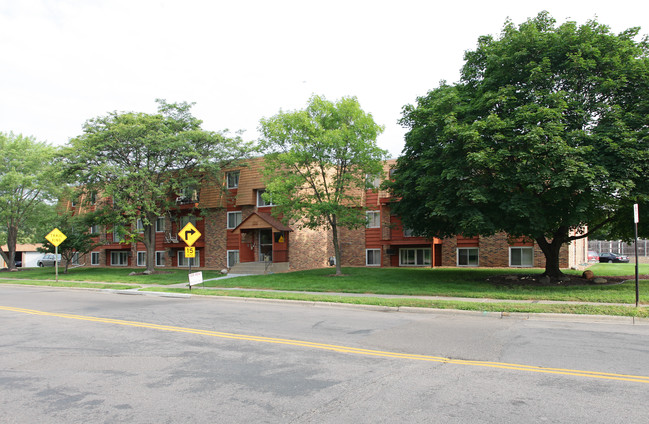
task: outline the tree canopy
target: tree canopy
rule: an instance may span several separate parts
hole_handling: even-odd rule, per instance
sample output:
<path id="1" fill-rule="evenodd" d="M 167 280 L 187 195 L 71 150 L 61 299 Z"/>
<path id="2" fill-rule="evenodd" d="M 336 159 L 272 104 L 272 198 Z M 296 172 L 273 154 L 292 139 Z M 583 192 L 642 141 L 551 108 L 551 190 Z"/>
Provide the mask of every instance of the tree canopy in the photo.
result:
<path id="1" fill-rule="evenodd" d="M 158 113 L 115 112 L 88 120 L 84 126 L 82 135 L 71 140 L 65 152 L 68 174 L 71 180 L 77 184 L 80 192 L 87 194 L 86 199 L 90 199 L 93 193 L 104 199 L 113 199 L 109 204 L 104 204 L 104 217 L 128 228 L 141 218 L 144 234 L 143 241 L 147 249 L 147 271 L 153 271 L 155 250 L 155 232 L 153 228 L 156 218 L 164 215 L 170 206 L 169 200 L 176 194 L 180 194 L 187 189 L 197 189 L 201 181 L 212 179 L 217 185 L 223 167 L 233 164 L 247 155 L 251 144 L 242 141 L 240 137 L 201 129 L 202 122 L 191 114 L 192 103 L 169 103 L 158 99 Z"/>
<path id="2" fill-rule="evenodd" d="M 639 28 L 633 28 L 614 35 L 607 26 L 593 20 L 581 25 L 571 22 L 558 25 L 546 11 L 518 26 L 508 21 L 499 37 L 485 36 L 479 38 L 477 49 L 466 53 L 460 81 L 455 84 L 442 84 L 403 109 L 402 124 L 408 128 L 406 143 L 391 189 L 400 200 L 393 208 L 406 225 L 426 236 L 489 235 L 503 231 L 515 237 L 526 236 L 534 239 L 545 254 L 547 275 L 560 276 L 558 258 L 560 246 L 610 223 L 631 222 L 630 204 L 648 199 L 649 191 L 649 45 L 646 36 L 637 42 Z"/>
<path id="3" fill-rule="evenodd" d="M 0 245 L 7 243 L 7 253 L 0 250 L 0 254 L 10 269 L 15 269 L 14 261 L 17 241 L 20 237 L 30 241 L 45 236 L 35 237 L 37 231 L 43 229 L 39 222 L 46 217 L 43 211 L 53 211 L 46 204 L 52 205 L 56 200 L 61 187 L 58 168 L 54 163 L 56 148 L 46 143 L 37 141 L 32 137 L 20 135 L 0 133 Z"/>
<path id="4" fill-rule="evenodd" d="M 333 103 L 320 96 L 313 96 L 304 110 L 281 112 L 270 118 L 261 120 L 260 129 L 262 135 L 260 146 L 265 152 L 267 191 L 264 195 L 272 199 L 275 206 L 272 213 L 301 227 L 331 229 L 336 260 L 336 273 L 341 274 L 341 256 L 338 234 L 338 227 L 355 228 L 365 225 L 366 217 L 359 193 L 367 188 L 367 175 L 379 176 L 382 171 L 382 161 L 387 153 L 376 145 L 376 138 L 382 131 L 382 127 L 375 123 L 372 116 L 362 110 L 356 97 L 345 97 Z"/>

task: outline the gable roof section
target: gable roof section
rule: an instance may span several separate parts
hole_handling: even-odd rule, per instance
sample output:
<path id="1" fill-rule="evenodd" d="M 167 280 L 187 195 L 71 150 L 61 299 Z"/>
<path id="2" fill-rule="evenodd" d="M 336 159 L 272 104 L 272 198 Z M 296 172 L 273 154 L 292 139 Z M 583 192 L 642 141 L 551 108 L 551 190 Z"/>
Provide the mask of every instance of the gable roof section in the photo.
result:
<path id="1" fill-rule="evenodd" d="M 260 229 L 265 229 L 270 228 L 277 232 L 278 231 L 286 231 L 290 232 L 294 230 L 283 224 L 281 221 L 267 213 L 254 212 L 244 220 L 233 231 L 233 233 L 238 234 L 243 230 Z"/>

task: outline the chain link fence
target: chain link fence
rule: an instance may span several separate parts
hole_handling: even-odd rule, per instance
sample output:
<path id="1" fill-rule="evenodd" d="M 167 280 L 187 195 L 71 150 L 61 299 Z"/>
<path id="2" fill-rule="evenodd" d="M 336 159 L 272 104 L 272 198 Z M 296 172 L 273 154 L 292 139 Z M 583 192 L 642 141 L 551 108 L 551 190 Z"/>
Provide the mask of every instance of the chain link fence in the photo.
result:
<path id="1" fill-rule="evenodd" d="M 634 259 L 635 252 L 634 243 L 628 243 L 621 241 L 595 240 L 589 240 L 588 245 L 589 251 L 594 251 L 598 253 L 602 253 L 611 252 L 627 256 L 631 259 Z M 641 257 L 649 258 L 649 239 L 638 239 L 638 256 Z"/>

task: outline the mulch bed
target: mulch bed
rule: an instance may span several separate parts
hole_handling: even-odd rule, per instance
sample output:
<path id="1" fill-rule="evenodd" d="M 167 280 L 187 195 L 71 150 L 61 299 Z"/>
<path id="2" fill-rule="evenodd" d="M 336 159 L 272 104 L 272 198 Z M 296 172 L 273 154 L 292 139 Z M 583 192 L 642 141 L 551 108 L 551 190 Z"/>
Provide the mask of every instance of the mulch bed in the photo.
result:
<path id="1" fill-rule="evenodd" d="M 498 286 L 509 287 L 531 286 L 535 287 L 552 286 L 582 286 L 611 285 L 620 284 L 629 280 L 635 280 L 635 275 L 627 276 L 599 276 L 595 275 L 595 278 L 603 278 L 608 282 L 599 284 L 577 275 L 566 275 L 559 280 L 553 278 L 549 283 L 539 281 L 543 275 L 539 274 L 517 275 L 519 274 L 506 274 L 489 277 L 487 281 Z M 649 279 L 649 275 L 640 275 L 638 279 Z M 517 277 L 515 280 L 513 277 Z"/>

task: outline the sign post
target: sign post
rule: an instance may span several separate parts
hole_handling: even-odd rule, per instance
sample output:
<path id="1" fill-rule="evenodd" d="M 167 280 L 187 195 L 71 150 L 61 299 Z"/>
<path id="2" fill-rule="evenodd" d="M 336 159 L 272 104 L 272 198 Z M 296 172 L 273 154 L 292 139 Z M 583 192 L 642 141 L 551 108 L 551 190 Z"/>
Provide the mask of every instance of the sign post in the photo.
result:
<path id="1" fill-rule="evenodd" d="M 636 307 L 640 306 L 639 305 L 639 274 L 638 251 L 638 234 L 639 212 L 639 208 L 638 204 L 634 204 L 634 221 L 635 239 L 634 243 L 635 255 L 635 279 L 636 301 Z"/>
<path id="2" fill-rule="evenodd" d="M 201 234 L 191 222 L 189 222 L 182 228 L 178 234 L 183 241 L 188 245 L 185 248 L 185 258 L 189 260 L 189 274 L 191 274 L 192 263 L 195 257 L 195 247 L 192 245 L 200 238 Z M 191 280 L 189 286 L 191 292 Z"/>
<path id="3" fill-rule="evenodd" d="M 56 281 L 58 284 L 58 247 L 67 237 L 57 228 L 48 233 L 45 237 L 49 242 L 55 246 L 55 269 Z"/>

